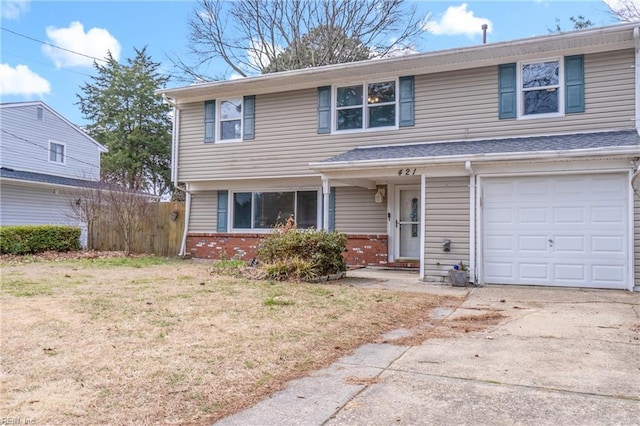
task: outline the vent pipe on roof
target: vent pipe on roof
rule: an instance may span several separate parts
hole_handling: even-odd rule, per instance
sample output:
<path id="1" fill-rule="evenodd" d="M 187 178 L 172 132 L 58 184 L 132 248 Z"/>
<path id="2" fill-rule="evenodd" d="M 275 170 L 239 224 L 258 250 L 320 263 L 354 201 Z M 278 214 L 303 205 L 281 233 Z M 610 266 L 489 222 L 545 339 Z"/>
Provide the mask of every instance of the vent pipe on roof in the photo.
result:
<path id="1" fill-rule="evenodd" d="M 482 28 L 483 35 L 483 39 L 482 43 L 485 44 L 486 44 L 486 37 L 488 26 L 487 24 L 482 24 L 481 28 Z"/>

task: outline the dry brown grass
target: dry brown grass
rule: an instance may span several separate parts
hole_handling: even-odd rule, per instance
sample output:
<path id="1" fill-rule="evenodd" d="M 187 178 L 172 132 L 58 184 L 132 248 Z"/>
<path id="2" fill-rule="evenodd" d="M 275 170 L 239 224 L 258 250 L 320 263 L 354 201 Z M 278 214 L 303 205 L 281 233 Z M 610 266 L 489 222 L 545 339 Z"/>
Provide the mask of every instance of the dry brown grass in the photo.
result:
<path id="1" fill-rule="evenodd" d="M 384 332 L 400 327 L 420 329 L 429 323 L 429 313 L 435 306 L 461 303 L 433 295 L 351 287 L 338 282 L 327 284 L 299 284 L 268 282 L 210 275 L 205 264 L 180 261 L 157 261 L 97 258 L 73 261 L 62 259 L 25 263 L 13 259 L 2 264 L 1 338 L 2 348 L 0 411 L 3 418 L 29 419 L 40 424 L 79 424 L 166 423 L 205 424 L 249 405 L 282 387 L 286 381 L 327 365 L 363 343 L 374 341 Z"/>

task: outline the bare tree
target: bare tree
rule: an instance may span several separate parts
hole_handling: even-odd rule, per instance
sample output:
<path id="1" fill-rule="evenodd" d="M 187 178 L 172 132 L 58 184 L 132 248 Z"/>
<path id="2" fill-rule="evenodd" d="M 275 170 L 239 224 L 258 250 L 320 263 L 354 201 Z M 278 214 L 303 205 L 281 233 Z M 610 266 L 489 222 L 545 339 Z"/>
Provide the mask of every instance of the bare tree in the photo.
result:
<path id="1" fill-rule="evenodd" d="M 619 0 L 615 1 L 607 1 L 606 3 L 609 8 L 611 13 L 619 20 L 625 22 L 629 22 L 640 21 L 640 0 Z"/>
<path id="2" fill-rule="evenodd" d="M 364 46 L 368 58 L 383 57 L 389 53 L 412 47 L 424 31 L 424 21 L 417 14 L 415 6 L 409 6 L 402 0 L 249 0 L 233 2 L 221 0 L 199 0 L 189 21 L 190 33 L 189 49 L 197 59 L 196 65 L 188 66 L 183 62 L 174 60 L 174 64 L 196 79 L 212 79 L 201 74 L 198 69 L 214 60 L 221 59 L 238 75 L 245 76 L 281 69 L 285 64 L 295 67 L 316 66 L 363 59 L 361 51 Z M 309 38 L 324 41 L 323 51 L 318 55 L 309 55 Z M 305 58 L 313 57 L 315 62 L 309 63 L 307 59 L 291 60 L 299 48 Z M 287 60 L 277 59 L 286 50 Z"/>
<path id="3" fill-rule="evenodd" d="M 86 186 L 77 190 L 71 192 L 67 197 L 67 201 L 70 208 L 71 216 L 85 224 L 87 228 L 87 248 L 91 250 L 96 249 L 94 238 L 95 228 L 97 221 L 104 211 L 106 199 L 104 192 L 98 189 L 98 184 L 95 182 L 88 182 Z"/>
<path id="4" fill-rule="evenodd" d="M 153 198 L 148 194 L 126 188 L 112 182 L 103 181 L 99 182 L 88 182 L 86 186 L 71 193 L 67 199 L 73 216 L 86 224 L 87 228 L 87 248 L 95 249 L 96 242 L 94 238 L 97 223 L 106 218 L 111 218 L 114 222 L 117 231 L 121 238 L 126 257 L 130 255 L 138 234 L 145 220 L 152 211 Z"/>

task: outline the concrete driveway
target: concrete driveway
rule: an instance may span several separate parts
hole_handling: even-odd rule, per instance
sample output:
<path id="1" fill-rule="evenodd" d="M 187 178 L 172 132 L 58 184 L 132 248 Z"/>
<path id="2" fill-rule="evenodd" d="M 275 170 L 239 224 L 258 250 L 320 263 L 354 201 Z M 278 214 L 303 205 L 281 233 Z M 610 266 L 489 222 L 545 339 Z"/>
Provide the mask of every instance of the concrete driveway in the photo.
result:
<path id="1" fill-rule="evenodd" d="M 499 311 L 506 316 L 499 323 L 479 332 L 464 334 L 459 337 L 431 339 L 418 346 L 402 346 L 389 343 L 364 345 L 353 354 L 307 377 L 290 382 L 287 388 L 251 408 L 218 422 L 227 425 L 422 425 L 426 424 L 529 425 L 579 425 L 640 424 L 640 294 L 621 291 L 504 286 L 464 289 L 430 285 L 434 292 L 468 292 L 466 301 L 454 312 L 445 312 L 447 322 L 458 316 Z M 428 291 L 429 285 L 419 283 L 420 291 Z"/>

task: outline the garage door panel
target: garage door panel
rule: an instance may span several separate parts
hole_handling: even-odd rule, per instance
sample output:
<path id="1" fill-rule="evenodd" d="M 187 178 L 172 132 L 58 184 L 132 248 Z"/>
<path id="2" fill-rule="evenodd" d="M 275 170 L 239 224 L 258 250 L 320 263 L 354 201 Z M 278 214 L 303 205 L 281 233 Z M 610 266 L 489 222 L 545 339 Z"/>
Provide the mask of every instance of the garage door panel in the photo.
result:
<path id="1" fill-rule="evenodd" d="M 559 207 L 553 209 L 553 223 L 563 225 L 571 224 L 584 225 L 585 223 L 586 212 L 584 207 Z"/>
<path id="2" fill-rule="evenodd" d="M 485 245 L 487 251 L 499 253 L 512 253 L 514 248 L 513 239 L 511 235 L 495 235 L 486 239 Z"/>
<path id="3" fill-rule="evenodd" d="M 543 207 L 525 207 L 518 209 L 517 217 L 518 223 L 527 224 L 542 224 L 547 223 L 547 209 Z"/>
<path id="4" fill-rule="evenodd" d="M 556 253 L 563 253 L 578 254 L 582 255 L 586 254 L 586 240 L 585 236 L 579 235 L 556 235 L 553 240 L 554 248 Z"/>
<path id="5" fill-rule="evenodd" d="M 554 279 L 559 282 L 568 282 L 568 281 L 577 283 L 585 281 L 587 277 L 587 273 L 586 268 L 584 264 L 570 264 L 556 263 L 554 266 Z"/>
<path id="6" fill-rule="evenodd" d="M 608 284 L 614 281 L 623 281 L 625 274 L 625 270 L 624 265 L 592 265 L 592 273 L 593 281 L 597 283 L 603 283 Z"/>
<path id="7" fill-rule="evenodd" d="M 619 236 L 592 236 L 591 241 L 592 253 L 597 254 L 604 255 L 609 254 L 613 254 L 617 256 L 625 253 L 625 237 L 621 235 Z"/>
<path id="8" fill-rule="evenodd" d="M 546 281 L 550 279 L 549 266 L 546 262 L 544 263 L 519 263 L 519 271 L 518 278 L 521 280 L 533 281 L 542 280 Z"/>
<path id="9" fill-rule="evenodd" d="M 539 253 L 546 253 L 548 244 L 546 236 L 520 235 L 518 238 L 518 247 L 521 252 L 528 253 L 536 252 Z"/>
<path id="10" fill-rule="evenodd" d="M 486 178 L 482 186 L 483 280 L 487 283 L 558 285 L 613 288 L 628 288 L 628 201 L 627 176 L 623 174 L 601 175 L 565 175 L 536 177 Z"/>
<path id="11" fill-rule="evenodd" d="M 625 212 L 618 206 L 597 206 L 591 208 L 591 220 L 593 223 L 612 224 L 623 224 L 625 220 L 626 216 Z"/>
<path id="12" fill-rule="evenodd" d="M 514 265 L 512 263 L 504 262 L 488 262 L 485 266 L 487 273 L 488 274 L 498 280 L 502 280 L 498 283 L 508 283 L 514 279 L 513 269 Z"/>

